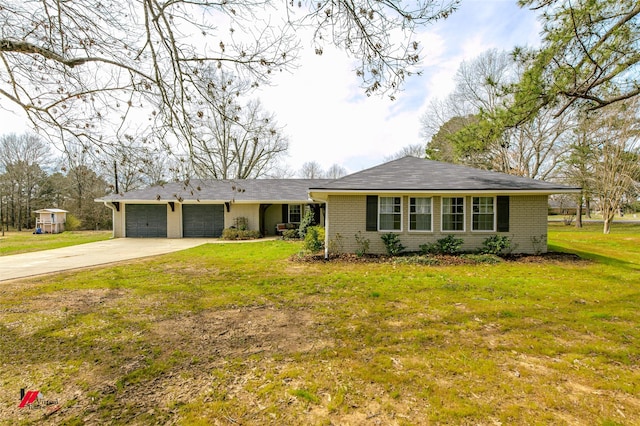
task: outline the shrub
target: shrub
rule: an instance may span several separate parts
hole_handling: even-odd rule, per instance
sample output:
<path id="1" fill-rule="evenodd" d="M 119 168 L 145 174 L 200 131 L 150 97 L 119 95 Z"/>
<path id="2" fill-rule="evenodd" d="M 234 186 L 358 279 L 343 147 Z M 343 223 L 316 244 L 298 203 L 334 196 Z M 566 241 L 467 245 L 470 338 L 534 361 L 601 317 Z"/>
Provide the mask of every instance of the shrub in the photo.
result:
<path id="1" fill-rule="evenodd" d="M 336 233 L 334 239 L 330 240 L 329 243 L 329 253 L 331 254 L 335 254 L 342 253 L 344 248 L 343 238 L 342 237 L 340 233 Z"/>
<path id="2" fill-rule="evenodd" d="M 450 235 L 446 236 L 446 237 L 439 239 L 434 243 L 429 243 L 420 245 L 420 249 L 422 253 L 427 254 L 457 254 L 464 241 L 460 238 Z"/>
<path id="3" fill-rule="evenodd" d="M 315 219 L 313 210 L 311 208 L 307 208 L 298 228 L 298 234 L 301 239 L 305 239 L 306 234 L 309 227 L 315 225 Z"/>
<path id="4" fill-rule="evenodd" d="M 356 255 L 360 257 L 364 256 L 368 251 L 369 249 L 370 240 L 362 235 L 361 231 L 358 231 L 355 235 L 356 245 L 357 243 L 358 247 L 356 250 Z"/>
<path id="5" fill-rule="evenodd" d="M 317 226 L 309 227 L 308 226 L 304 240 L 304 248 L 309 251 L 316 252 L 322 249 L 324 245 L 325 231 L 323 227 Z"/>
<path id="6" fill-rule="evenodd" d="M 394 256 L 399 255 L 405 248 L 400 241 L 399 235 L 394 233 L 389 233 L 387 234 L 383 234 L 381 237 L 384 243 L 386 250 L 389 255 Z"/>
<path id="7" fill-rule="evenodd" d="M 262 237 L 259 231 L 242 230 L 235 228 L 227 228 L 223 230 L 222 239 L 229 240 L 242 240 L 257 239 Z"/>
<path id="8" fill-rule="evenodd" d="M 74 231 L 80 229 L 81 225 L 81 221 L 75 216 L 71 214 L 67 214 L 66 216 L 65 227 L 65 231 Z"/>
<path id="9" fill-rule="evenodd" d="M 537 237 L 532 235 L 531 240 L 534 251 L 534 254 L 537 255 L 541 254 L 546 246 L 547 242 L 547 238 L 545 234 L 541 234 L 541 235 Z"/>
<path id="10" fill-rule="evenodd" d="M 481 249 L 481 253 L 486 254 L 500 255 L 506 252 L 510 249 L 511 245 L 511 241 L 509 237 L 502 235 L 493 235 L 483 240 L 483 248 Z"/>
<path id="11" fill-rule="evenodd" d="M 242 231 L 248 230 L 248 218 L 244 217 L 236 217 L 234 220 L 234 227 L 239 230 Z"/>
<path id="12" fill-rule="evenodd" d="M 282 236 L 284 240 L 292 240 L 299 239 L 299 236 L 298 229 L 287 229 L 283 231 L 282 232 Z"/>

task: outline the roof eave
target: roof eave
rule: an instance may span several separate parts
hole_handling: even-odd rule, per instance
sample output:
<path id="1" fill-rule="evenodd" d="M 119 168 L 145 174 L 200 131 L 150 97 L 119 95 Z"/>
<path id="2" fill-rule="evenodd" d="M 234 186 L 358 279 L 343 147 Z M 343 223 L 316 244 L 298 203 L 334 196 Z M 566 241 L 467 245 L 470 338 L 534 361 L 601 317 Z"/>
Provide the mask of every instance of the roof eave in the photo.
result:
<path id="1" fill-rule="evenodd" d="M 173 199 L 162 199 L 158 200 L 142 199 L 112 198 L 99 198 L 93 200 L 96 202 L 117 202 L 127 204 L 165 204 L 169 202 L 173 202 L 181 204 L 222 204 L 230 202 L 234 204 L 294 204 L 296 203 L 301 204 L 314 202 L 310 198 L 301 199 L 287 199 L 277 200 L 273 199 L 263 200 L 244 200 L 222 199 L 205 199 L 205 198 L 197 200 L 193 199 L 185 199 L 181 200 Z"/>
<path id="2" fill-rule="evenodd" d="M 541 195 L 581 193 L 582 188 L 560 188 L 538 189 L 482 189 L 478 190 L 462 189 L 403 189 L 400 188 L 396 189 L 309 189 L 310 198 L 322 198 L 331 195 L 352 195 L 375 194 L 418 194 L 447 195 L 449 194 L 458 195 L 489 194 L 498 195 Z"/>

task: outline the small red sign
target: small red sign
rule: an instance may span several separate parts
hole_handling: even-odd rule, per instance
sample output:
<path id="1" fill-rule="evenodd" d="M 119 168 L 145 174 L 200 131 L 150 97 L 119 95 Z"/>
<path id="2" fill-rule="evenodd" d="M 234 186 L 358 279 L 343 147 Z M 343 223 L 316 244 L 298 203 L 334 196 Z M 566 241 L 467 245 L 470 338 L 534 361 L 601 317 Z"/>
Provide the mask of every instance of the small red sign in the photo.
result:
<path id="1" fill-rule="evenodd" d="M 29 390 L 31 391 L 27 391 L 27 392 L 19 405 L 19 408 L 22 408 L 26 406 L 35 402 L 38 396 L 39 392 L 38 390 L 33 391 Z"/>

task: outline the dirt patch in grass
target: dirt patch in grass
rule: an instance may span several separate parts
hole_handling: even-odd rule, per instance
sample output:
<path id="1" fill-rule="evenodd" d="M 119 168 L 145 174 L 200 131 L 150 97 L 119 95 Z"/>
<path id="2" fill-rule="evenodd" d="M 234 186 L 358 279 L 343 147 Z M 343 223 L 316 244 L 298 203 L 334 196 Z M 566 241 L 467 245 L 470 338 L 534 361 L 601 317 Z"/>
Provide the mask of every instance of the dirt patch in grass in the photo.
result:
<path id="1" fill-rule="evenodd" d="M 125 330 L 131 337 L 124 346 L 112 343 L 117 336 L 109 336 L 108 326 L 104 331 L 104 337 L 95 339 L 81 365 L 77 365 L 72 357 L 56 354 L 58 350 L 64 353 L 65 338 L 60 339 L 60 349 L 51 350 L 51 357 L 43 356 L 40 364 L 23 361 L 5 371 L 15 384 L 16 394 L 0 396 L 0 419 L 55 424 L 76 419 L 85 424 L 142 424 L 171 422 L 182 406 L 196 402 L 204 404 L 221 399 L 235 399 L 248 406 L 256 405 L 255 396 L 245 390 L 247 384 L 271 372 L 268 363 L 277 357 L 280 365 L 287 365 L 296 354 L 330 348 L 334 342 L 318 335 L 314 315 L 308 311 L 266 305 L 165 315 L 157 313 L 161 320 L 142 323 L 140 328 Z M 82 290 L 69 292 L 64 291 L 32 297 L 22 306 L 19 313 L 27 315 L 10 326 L 12 332 L 21 337 L 24 347 L 4 356 L 24 360 L 32 341 L 41 340 L 43 331 L 53 322 L 64 321 L 64 317 L 89 313 L 96 317 L 107 309 L 115 310 L 127 291 L 99 290 Z M 29 389 L 52 387 L 54 382 L 60 382 L 59 389 L 45 391 L 45 397 L 57 400 L 55 405 L 32 409 L 18 409 L 18 389 L 25 386 Z M 82 329 L 75 325 L 66 330 L 81 339 Z M 44 319 L 41 326 L 33 327 L 35 313 Z M 51 340 L 45 346 L 56 343 Z"/>
<path id="2" fill-rule="evenodd" d="M 313 325 L 313 317 L 309 312 L 278 309 L 272 307 L 258 306 L 216 311 L 207 311 L 195 314 L 161 321 L 153 325 L 151 331 L 171 347 L 190 352 L 216 354 L 224 356 L 245 356 L 260 353 L 290 353 L 302 351 L 316 350 L 325 346 L 326 342 L 318 341 L 316 336 L 311 336 L 310 331 Z"/>
<path id="3" fill-rule="evenodd" d="M 591 261 L 587 259 L 584 259 L 577 255 L 572 253 L 558 252 L 549 252 L 544 254 L 532 255 L 514 255 L 504 258 L 508 261 L 527 263 L 590 263 Z"/>

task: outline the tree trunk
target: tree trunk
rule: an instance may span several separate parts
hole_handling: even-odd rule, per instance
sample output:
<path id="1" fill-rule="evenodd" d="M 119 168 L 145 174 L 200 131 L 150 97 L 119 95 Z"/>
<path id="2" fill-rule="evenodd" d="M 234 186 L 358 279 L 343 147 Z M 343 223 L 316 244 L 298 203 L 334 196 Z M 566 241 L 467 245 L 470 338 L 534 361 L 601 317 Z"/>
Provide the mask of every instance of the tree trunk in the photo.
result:
<path id="1" fill-rule="evenodd" d="M 576 210 L 576 225 L 575 223 L 576 228 L 581 228 L 583 227 L 582 220 L 582 199 L 578 200 L 578 204 Z"/>
<path id="2" fill-rule="evenodd" d="M 611 224 L 613 221 L 615 210 L 616 209 L 611 206 L 606 204 L 603 207 L 602 211 L 603 217 L 603 233 L 605 234 L 609 234 L 610 232 Z"/>

